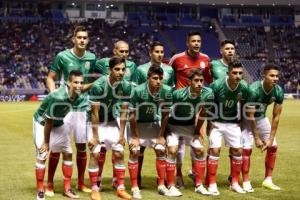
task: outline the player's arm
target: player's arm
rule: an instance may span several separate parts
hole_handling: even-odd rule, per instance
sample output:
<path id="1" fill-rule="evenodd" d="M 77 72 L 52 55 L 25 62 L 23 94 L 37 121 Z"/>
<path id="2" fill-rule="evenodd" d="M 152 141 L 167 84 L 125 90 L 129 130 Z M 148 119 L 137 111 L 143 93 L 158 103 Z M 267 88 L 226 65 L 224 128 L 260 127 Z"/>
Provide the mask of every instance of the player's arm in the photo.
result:
<path id="1" fill-rule="evenodd" d="M 47 117 L 46 117 L 45 121 L 44 130 L 44 142 L 41 147 L 40 152 L 41 153 L 48 152 L 49 148 L 50 134 L 53 127 L 53 120 Z"/>
<path id="2" fill-rule="evenodd" d="M 169 115 L 170 111 L 168 110 L 164 110 L 162 111 L 161 126 L 158 133 L 157 138 L 157 143 L 160 144 L 165 145 L 165 143 L 164 134 L 168 124 Z"/>
<path id="3" fill-rule="evenodd" d="M 263 150 L 264 150 L 269 147 L 272 146 L 277 130 L 279 122 L 280 117 L 282 110 L 282 105 L 280 104 L 275 103 L 273 109 L 273 114 L 271 126 L 271 131 L 270 136 L 268 141 L 266 141 L 266 143 Z"/>
<path id="4" fill-rule="evenodd" d="M 204 122 L 204 118 L 206 117 L 206 111 L 203 107 L 198 113 L 197 119 L 196 122 L 195 131 L 193 136 L 193 140 L 198 139 L 202 143 L 200 144 L 204 144 L 204 133 L 203 133 L 200 131 L 202 126 L 203 126 Z"/>
<path id="5" fill-rule="evenodd" d="M 247 106 L 246 110 L 247 114 L 248 120 L 244 120 L 248 123 L 250 123 L 251 131 L 253 134 L 256 147 L 262 149 L 263 147 L 263 143 L 260 138 L 259 135 L 259 134 L 256 127 L 257 126 L 255 116 L 256 109 L 255 106 Z"/>
<path id="6" fill-rule="evenodd" d="M 87 83 L 89 84 L 84 84 L 83 87 L 83 92 L 85 92 L 91 89 L 93 84 L 94 83 Z"/>
<path id="7" fill-rule="evenodd" d="M 139 131 L 137 125 L 137 110 L 131 110 L 130 113 L 130 121 L 131 135 L 131 139 L 129 147 L 131 149 L 135 148 L 139 146 L 139 140 L 140 136 Z"/>
<path id="8" fill-rule="evenodd" d="M 50 91 L 48 92 L 52 92 L 56 89 L 55 86 L 55 81 L 57 77 L 57 73 L 52 71 L 51 70 L 48 74 L 46 82 L 48 90 Z"/>
<path id="9" fill-rule="evenodd" d="M 123 145 L 124 147 L 125 143 L 125 140 L 124 135 L 126 124 L 128 113 L 128 107 L 129 109 L 128 103 L 125 102 L 121 104 L 120 109 L 120 132 L 119 130 L 120 134 L 119 143 Z"/>

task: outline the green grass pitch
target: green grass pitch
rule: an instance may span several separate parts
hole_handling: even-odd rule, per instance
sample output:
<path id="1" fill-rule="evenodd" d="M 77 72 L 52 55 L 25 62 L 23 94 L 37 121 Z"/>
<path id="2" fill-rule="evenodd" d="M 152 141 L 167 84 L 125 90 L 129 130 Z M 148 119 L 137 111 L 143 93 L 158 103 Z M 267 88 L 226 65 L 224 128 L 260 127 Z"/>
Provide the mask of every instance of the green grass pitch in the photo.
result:
<path id="1" fill-rule="evenodd" d="M 300 183 L 300 113 L 298 109 L 300 108 L 300 101 L 290 100 L 284 101 L 284 107 L 277 134 L 277 140 L 279 144 L 279 150 L 273 178 L 275 183 L 282 187 L 281 191 L 272 191 L 261 188 L 261 184 L 264 174 L 264 155 L 257 149 L 254 150 L 251 162 L 252 165 L 250 174 L 255 193 L 249 194 L 237 194 L 229 191 L 228 186 L 227 177 L 229 173 L 229 168 L 228 149 L 223 148 L 218 172 L 218 184 L 221 195 L 217 197 L 205 197 L 193 192 L 194 189 L 192 183 L 186 175 L 184 178 L 187 187 L 183 191 L 183 196 L 175 199 L 225 199 L 236 200 L 241 199 L 258 200 L 262 199 L 267 200 L 286 200 L 299 199 Z M 35 199 L 36 192 L 35 185 L 35 175 L 34 171 L 35 161 L 35 151 L 32 134 L 32 115 L 40 103 L 26 103 L 0 103 L 0 200 L 28 200 Z M 172 199 L 158 195 L 156 191 L 156 175 L 154 158 L 154 154 L 152 150 L 148 149 L 145 154 L 145 159 L 143 169 L 143 186 L 145 187 L 142 191 L 143 199 L 149 200 L 164 199 Z M 117 199 L 110 185 L 112 172 L 110 157 L 112 153 L 108 152 L 104 172 L 104 190 L 101 197 L 105 200 Z M 58 200 L 67 198 L 62 196 L 62 177 L 60 164 L 55 177 L 55 197 L 46 199 Z M 190 168 L 189 153 L 189 148 L 186 151 L 186 160 L 184 164 L 184 173 L 186 174 Z M 74 167 L 72 184 L 75 188 L 76 177 L 77 177 L 76 167 Z M 89 195 L 79 192 L 81 199 L 89 199 Z M 129 186 L 128 172 L 126 172 L 126 180 L 127 190 Z M 86 174 L 86 183 L 89 183 L 87 172 Z M 128 156 L 128 152 L 126 152 L 126 163 Z"/>

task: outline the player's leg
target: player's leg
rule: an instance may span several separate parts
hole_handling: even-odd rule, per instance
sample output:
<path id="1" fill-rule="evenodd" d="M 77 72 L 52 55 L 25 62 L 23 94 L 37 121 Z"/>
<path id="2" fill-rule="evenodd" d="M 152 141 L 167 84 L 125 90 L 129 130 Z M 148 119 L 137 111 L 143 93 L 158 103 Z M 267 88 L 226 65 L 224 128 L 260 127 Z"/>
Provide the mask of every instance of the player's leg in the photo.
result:
<path id="1" fill-rule="evenodd" d="M 238 124 L 232 124 L 228 123 L 230 124 L 226 124 L 224 135 L 225 144 L 229 147 L 231 170 L 230 174 L 232 178 L 230 185 L 231 190 L 238 193 L 245 193 L 245 191 L 240 187 L 239 182 L 239 176 L 241 172 L 242 168 L 242 141 L 242 135 L 240 127 Z"/>
<path id="2" fill-rule="evenodd" d="M 200 193 L 204 195 L 210 195 L 210 194 L 203 185 L 204 176 L 205 172 L 206 164 L 206 159 L 204 155 L 204 148 L 200 141 L 197 139 L 198 140 L 190 141 L 191 150 L 192 168 L 193 173 L 195 177 L 195 182 L 194 180 L 195 186 L 195 192 Z"/>
<path id="3" fill-rule="evenodd" d="M 242 130 L 243 146 L 243 150 L 242 155 L 243 159 L 242 164 L 242 171 L 243 185 L 243 189 L 247 192 L 254 192 L 254 190 L 252 187 L 249 176 L 250 166 L 250 158 L 252 153 L 253 141 L 253 135 L 250 128 L 249 123 L 250 122 L 242 122 L 245 123 L 243 127 L 245 128 Z"/>
<path id="4" fill-rule="evenodd" d="M 167 143 L 168 150 L 167 152 L 166 167 L 167 185 L 167 186 L 169 190 L 169 196 L 182 196 L 182 194 L 175 186 L 175 181 L 174 179 L 176 167 L 176 158 L 178 147 L 179 140 L 177 135 L 173 133 L 168 133 L 168 135 L 166 139 Z"/>
<path id="5" fill-rule="evenodd" d="M 33 133 L 34 141 L 36 149 L 36 159 L 35 170 L 37 189 L 37 195 L 36 199 L 39 200 L 44 200 L 45 198 L 45 193 L 43 185 L 44 184 L 45 168 L 45 164 L 47 157 L 47 153 L 49 152 L 40 153 L 39 149 L 40 149 L 43 143 L 44 139 L 44 127 L 37 122 L 35 121 L 33 121 Z"/>
<path id="6" fill-rule="evenodd" d="M 178 189 L 182 189 L 184 188 L 184 184 L 182 172 L 182 167 L 185 155 L 185 142 L 184 137 L 179 137 L 179 142 L 177 154 L 176 165 L 176 187 L 180 188 Z"/>
<path id="7" fill-rule="evenodd" d="M 129 143 L 129 153 L 128 168 L 130 176 L 131 188 L 132 195 L 134 199 L 142 199 L 141 192 L 138 185 L 138 170 L 139 166 L 138 159 L 140 147 L 131 148 L 130 145 L 131 144 L 130 135 L 128 139 Z"/>
<path id="8" fill-rule="evenodd" d="M 216 196 L 220 194 L 217 187 L 217 174 L 218 164 L 220 153 L 220 152 L 222 141 L 223 134 L 220 129 L 219 129 L 222 124 L 220 123 L 216 123 L 219 128 L 214 128 L 212 130 L 209 136 L 209 144 L 207 164 L 207 174 L 208 190 L 211 195 L 215 195 Z"/>
<path id="9" fill-rule="evenodd" d="M 57 168 L 59 161 L 61 152 L 56 152 L 50 151 L 48 163 L 48 170 L 47 181 L 47 185 L 45 193 L 46 195 L 51 197 L 54 196 L 54 178 L 55 172 Z"/>
<path id="10" fill-rule="evenodd" d="M 158 179 L 157 177 L 158 193 L 165 196 L 169 196 L 169 191 L 166 187 L 165 185 L 166 171 L 166 148 L 164 145 L 158 144 L 154 144 L 154 146 L 153 146 L 156 156 L 156 168 Z"/>
<path id="11" fill-rule="evenodd" d="M 146 147 L 141 146 L 140 148 L 140 152 L 138 158 L 138 164 L 139 162 L 138 167 L 139 165 L 138 172 L 138 183 L 140 189 L 142 186 L 142 176 L 141 178 L 142 169 L 144 158 L 144 154 Z"/>
<path id="12" fill-rule="evenodd" d="M 78 175 L 77 184 L 76 186 L 78 190 L 85 192 L 91 192 L 91 190 L 85 185 L 84 180 L 84 176 L 85 170 L 87 163 L 86 142 L 86 113 L 84 112 L 72 112 L 72 121 L 71 126 L 73 130 L 74 134 L 74 138 L 76 146 L 77 151 L 76 158 L 76 162 Z"/>
<path id="13" fill-rule="evenodd" d="M 101 196 L 99 192 L 100 190 L 97 184 L 98 180 L 98 176 L 99 170 L 98 163 L 101 146 L 100 144 L 99 144 L 90 149 L 90 158 L 88 168 L 89 175 L 91 188 L 91 200 L 101 200 Z M 92 140 L 93 136 L 92 129 L 92 125 L 89 123 L 88 122 L 87 129 L 87 140 L 90 141 Z"/>
<path id="14" fill-rule="evenodd" d="M 267 148 L 267 150 L 265 158 L 265 176 L 264 180 L 262 184 L 263 187 L 273 190 L 280 190 L 281 188 L 273 183 L 272 176 L 273 170 L 274 170 L 277 152 L 278 146 L 276 140 L 276 138 L 274 138 L 273 143 L 271 147 Z M 258 121 L 257 122 L 257 128 L 260 132 L 262 135 L 261 134 L 261 138 L 263 141 L 267 141 L 269 139 L 271 130 L 271 125 L 268 119 L 269 118 L 264 118 Z"/>

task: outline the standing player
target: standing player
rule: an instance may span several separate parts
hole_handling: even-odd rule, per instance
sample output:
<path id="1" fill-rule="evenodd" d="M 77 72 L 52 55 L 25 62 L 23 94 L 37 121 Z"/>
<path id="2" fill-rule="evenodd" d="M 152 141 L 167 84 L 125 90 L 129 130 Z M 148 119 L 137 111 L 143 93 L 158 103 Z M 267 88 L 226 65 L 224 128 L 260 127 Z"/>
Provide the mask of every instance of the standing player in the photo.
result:
<path id="1" fill-rule="evenodd" d="M 121 40 L 119 41 L 118 41 L 114 44 L 113 55 L 125 59 L 126 72 L 125 73 L 124 79 L 128 81 L 131 81 L 135 72 L 136 68 L 136 64 L 134 62 L 127 59 L 129 54 L 129 46 L 127 42 Z M 102 75 L 108 75 L 109 73 L 109 59 L 111 58 L 101 58 L 103 59 L 98 59 L 96 62 L 96 66 L 94 72 L 99 73 Z"/>
<path id="2" fill-rule="evenodd" d="M 174 55 L 171 59 L 169 63 L 173 68 L 175 73 L 175 79 L 176 81 L 175 88 L 178 89 L 188 86 L 190 83 L 189 78 L 189 74 L 191 70 L 196 68 L 201 69 L 205 80 L 205 84 L 211 84 L 212 80 L 210 69 L 210 59 L 207 55 L 200 52 L 201 46 L 201 36 L 199 32 L 193 31 L 188 34 L 187 38 L 186 43 L 188 49 L 181 53 Z M 177 164 L 176 168 L 177 184 L 176 184 L 179 188 L 183 188 L 184 184 L 182 174 L 182 163 L 184 159 L 185 151 L 185 142 L 182 137 L 180 137 L 179 144 L 179 148 L 177 158 Z"/>
<path id="3" fill-rule="evenodd" d="M 69 134 L 70 124 L 63 122 L 67 114 L 74 109 L 76 109 L 86 102 L 85 95 L 80 95 L 83 88 L 83 74 L 78 70 L 71 71 L 66 85 L 51 93 L 46 97 L 34 115 L 33 124 L 34 139 L 37 153 L 36 171 L 37 191 L 38 189 L 37 200 L 45 200 L 45 195 L 43 185 L 45 170 L 45 164 L 50 145 L 51 152 L 59 153 L 62 152 L 63 156 L 63 164 L 62 168 L 64 179 L 64 195 L 70 198 L 75 199 L 79 198 L 71 188 L 72 164 L 72 151 Z"/>
<path id="4" fill-rule="evenodd" d="M 173 88 L 174 86 L 174 72 L 172 67 L 163 63 L 162 63 L 164 56 L 164 48 L 163 44 L 157 41 L 156 41 L 151 44 L 149 53 L 150 57 L 150 62 L 144 64 L 139 66 L 138 67 L 135 72 L 133 80 L 137 85 L 147 82 L 148 71 L 149 69 L 152 65 L 156 66 L 160 66 L 163 70 L 164 74 L 163 75 L 163 84 L 164 84 L 168 85 Z M 141 189 L 141 171 L 143 163 L 145 147 L 141 147 L 140 149 L 139 162 L 138 183 L 138 184 Z"/>
<path id="5" fill-rule="evenodd" d="M 172 193 L 164 185 L 166 170 L 166 153 L 164 133 L 168 123 L 168 116 L 172 98 L 172 90 L 169 86 L 162 84 L 163 76 L 163 72 L 162 68 L 155 66 L 151 66 L 148 71 L 148 81 L 136 87 L 133 92 L 133 96 L 131 100 L 130 124 L 131 134 L 128 140 L 129 144 L 130 155 L 128 164 L 133 196 L 136 199 L 142 199 L 137 181 L 138 171 L 138 155 L 140 146 L 149 147 L 153 148 L 156 154 L 156 167 L 158 178 L 158 194 L 169 196 L 174 196 L 177 194 Z M 159 119 L 161 116 L 161 124 L 159 127 Z"/>
<path id="6" fill-rule="evenodd" d="M 191 86 L 176 90 L 173 93 L 173 107 L 169 121 L 169 126 L 171 133 L 167 138 L 168 153 L 167 160 L 167 180 L 170 191 L 174 185 L 174 179 L 176 156 L 178 148 L 179 136 L 184 137 L 186 141 L 189 141 L 191 148 L 192 170 L 195 177 L 195 192 L 207 195 L 210 193 L 203 187 L 202 183 L 204 176 L 206 164 L 206 160 L 204 154 L 204 135 L 200 133 L 200 128 L 204 122 L 204 118 L 206 114 L 206 110 L 209 109 L 214 99 L 213 91 L 209 88 L 203 87 L 204 79 L 202 72 L 198 69 L 193 69 L 190 73 Z M 197 114 L 199 114 L 198 119 L 195 126 L 195 119 Z"/>
<path id="7" fill-rule="evenodd" d="M 227 75 L 228 69 L 228 65 L 234 58 L 236 54 L 235 49 L 235 44 L 233 40 L 223 40 L 220 45 L 220 47 L 221 59 L 211 61 L 211 72 L 214 80 L 225 77 Z"/>
<path id="8" fill-rule="evenodd" d="M 222 138 L 224 138 L 225 144 L 229 147 L 231 166 L 231 176 L 232 178 L 230 188 L 237 193 L 245 193 L 238 183 L 239 175 L 241 171 L 242 163 L 242 143 L 241 145 L 242 135 L 239 123 L 240 119 L 240 108 L 239 104 L 244 102 L 246 100 L 248 93 L 248 84 L 242 79 L 243 75 L 243 64 L 237 61 L 229 63 L 228 70 L 228 76 L 217 80 L 210 85 L 214 93 L 215 99 L 215 103 L 217 106 L 217 110 L 215 110 L 216 115 L 216 119 L 211 122 L 213 127 L 209 135 L 209 155 L 207 165 L 208 182 L 209 186 L 208 190 L 211 195 L 219 195 L 216 182 L 218 162 L 222 143 Z"/>
<path id="9" fill-rule="evenodd" d="M 104 143 L 107 149 L 112 149 L 114 157 L 114 164 L 113 169 L 116 179 L 117 196 L 123 199 L 133 199 L 125 190 L 125 175 L 124 152 L 125 139 L 124 134 L 127 117 L 128 103 L 126 105 L 126 101 L 129 101 L 131 93 L 131 83 L 123 79 L 125 72 L 125 58 L 113 57 L 109 60 L 110 76 L 103 76 L 94 82 L 93 86 L 90 93 L 91 109 L 91 120 L 92 126 L 88 127 L 89 146 L 91 150 L 89 168 L 89 173 L 92 189 L 91 199 L 96 200 L 100 199 L 99 189 L 97 185 L 99 169 L 98 165 L 98 161 L 101 147 L 100 144 Z M 117 110 L 117 115 L 121 117 L 117 119 L 114 113 L 117 108 L 122 108 Z M 120 128 L 117 121 L 120 120 Z"/>
<path id="10" fill-rule="evenodd" d="M 263 187 L 273 190 L 280 190 L 280 188 L 272 182 L 272 174 L 275 164 L 277 148 L 278 148 L 275 136 L 276 134 L 283 103 L 284 95 L 281 87 L 277 83 L 279 79 L 279 72 L 280 70 L 278 66 L 273 64 L 267 64 L 264 68 L 263 81 L 257 81 L 250 85 L 249 97 L 248 101 L 251 106 L 252 102 L 256 106 L 256 109 L 250 109 L 250 119 L 245 125 L 246 127 L 243 131 L 243 165 L 242 169 L 243 183 L 243 187 L 245 191 L 250 192 L 254 191 L 251 186 L 249 178 L 250 158 L 252 152 L 253 136 L 257 147 L 262 149 L 262 151 L 267 150 L 265 161 L 265 178 L 262 184 Z M 266 112 L 268 105 L 272 104 L 274 102 L 272 122 L 271 124 L 266 116 Z"/>
<path id="11" fill-rule="evenodd" d="M 73 69 L 79 70 L 84 74 L 84 80 L 83 91 L 87 91 L 91 87 L 91 83 L 87 83 L 88 74 L 95 64 L 96 58 L 94 54 L 86 50 L 89 40 L 88 32 L 86 28 L 82 26 L 76 26 L 73 34 L 72 41 L 74 45 L 73 48 L 65 50 L 57 54 L 51 67 L 47 79 L 47 86 L 50 92 L 52 92 L 56 89 L 55 86 L 55 81 L 58 77 L 62 76 L 65 82 L 68 80 L 69 74 Z M 84 174 L 86 166 L 87 159 L 86 154 L 86 130 L 85 126 L 86 118 L 86 114 L 85 112 L 86 108 L 81 108 L 83 109 L 78 111 L 69 113 L 68 119 L 72 122 L 71 130 L 73 130 L 77 151 L 77 155 L 76 159 L 77 163 L 78 178 L 77 187 L 80 190 L 84 192 L 88 192 L 92 191 L 84 185 Z M 48 180 L 48 186 L 46 190 L 46 196 L 54 196 L 54 190 L 53 179 L 58 163 L 60 154 L 51 152 L 49 157 Z"/>

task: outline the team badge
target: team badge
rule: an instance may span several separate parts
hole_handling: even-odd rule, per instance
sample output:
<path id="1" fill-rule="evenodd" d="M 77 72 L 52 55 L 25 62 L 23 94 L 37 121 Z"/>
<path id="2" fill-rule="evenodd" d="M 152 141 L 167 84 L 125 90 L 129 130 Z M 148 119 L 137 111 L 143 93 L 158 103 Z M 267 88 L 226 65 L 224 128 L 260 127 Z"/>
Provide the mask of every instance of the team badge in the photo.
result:
<path id="1" fill-rule="evenodd" d="M 86 62 L 85 63 L 85 67 L 88 71 L 90 68 L 90 62 L 88 61 Z"/>
<path id="2" fill-rule="evenodd" d="M 242 93 L 241 92 L 237 94 L 237 101 L 241 101 L 243 98 Z"/>
<path id="3" fill-rule="evenodd" d="M 200 64 L 200 68 L 203 69 L 207 66 L 206 65 L 205 62 L 201 61 Z"/>

